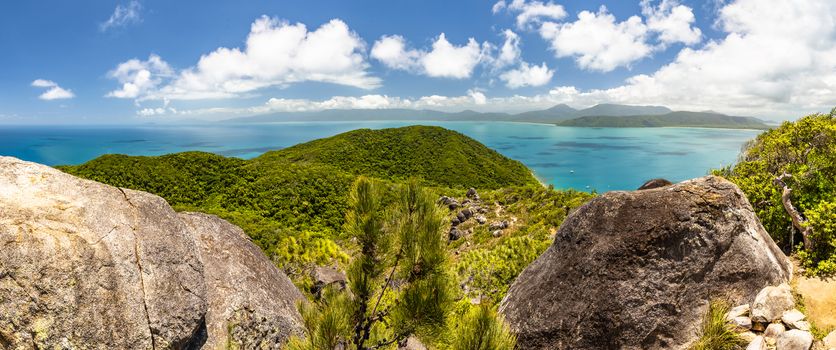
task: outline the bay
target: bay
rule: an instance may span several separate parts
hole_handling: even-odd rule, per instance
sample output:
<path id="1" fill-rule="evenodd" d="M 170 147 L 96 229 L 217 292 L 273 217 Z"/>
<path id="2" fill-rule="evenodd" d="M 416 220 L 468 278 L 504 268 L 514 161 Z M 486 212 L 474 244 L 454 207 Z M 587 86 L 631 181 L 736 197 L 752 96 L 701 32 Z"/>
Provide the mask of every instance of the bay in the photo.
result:
<path id="1" fill-rule="evenodd" d="M 563 127 L 541 124 L 497 122 L 450 122 L 370 121 L 366 122 L 297 122 L 262 124 L 235 124 L 116 126 L 0 126 L 0 154 L 49 165 L 79 164 L 108 153 L 151 156 L 186 151 L 205 151 L 233 157 L 251 158 L 266 152 L 360 128 L 377 129 L 419 124 L 440 126 L 463 133 L 509 157 L 520 161 L 530 168 L 541 181 L 556 188 L 603 191 L 635 189 L 648 179 L 660 177 L 676 182 L 705 175 L 711 169 L 734 163 L 743 145 L 761 131 L 753 130 L 686 128 L 585 128 Z"/>

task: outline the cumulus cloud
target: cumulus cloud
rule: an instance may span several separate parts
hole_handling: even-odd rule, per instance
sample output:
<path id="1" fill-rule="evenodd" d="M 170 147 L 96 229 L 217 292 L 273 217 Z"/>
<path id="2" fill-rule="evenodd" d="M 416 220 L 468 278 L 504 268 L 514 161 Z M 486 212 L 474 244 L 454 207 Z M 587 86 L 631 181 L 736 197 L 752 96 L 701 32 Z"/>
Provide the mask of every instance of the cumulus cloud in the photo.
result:
<path id="1" fill-rule="evenodd" d="M 502 32 L 505 40 L 494 62 L 495 68 L 499 69 L 513 64 L 519 61 L 521 58 L 520 38 L 518 34 L 510 30 L 507 29 Z"/>
<path id="2" fill-rule="evenodd" d="M 323 82 L 369 89 L 380 87 L 381 79 L 369 75 L 367 71 L 368 65 L 364 56 L 366 43 L 340 19 L 333 19 L 312 32 L 302 23 L 292 24 L 273 18 L 263 16 L 253 22 L 244 48 L 230 48 L 222 47 L 202 56 L 195 66 L 180 71 L 167 78 L 170 69 L 156 71 L 145 66 L 149 61 L 130 60 L 119 65 L 110 76 L 123 84 L 121 89 L 111 92 L 108 96 L 123 98 L 150 99 L 212 99 L 237 97 L 256 90 L 273 86 L 284 86 L 307 81 Z"/>
<path id="3" fill-rule="evenodd" d="M 54 82 L 49 80 L 41 79 L 35 79 L 31 84 L 31 86 L 36 87 L 45 88 L 54 87 L 58 85 Z"/>
<path id="4" fill-rule="evenodd" d="M 490 101 L 482 91 L 471 89 L 465 95 L 455 96 L 431 95 L 414 98 L 405 98 L 376 94 L 371 94 L 359 96 L 336 96 L 323 100 L 276 98 L 271 98 L 262 105 L 238 108 L 219 107 L 179 110 L 166 106 L 154 108 L 144 108 L 137 111 L 137 115 L 145 117 L 166 115 L 171 116 L 212 116 L 227 117 L 237 115 L 248 115 L 281 112 L 308 112 L 335 109 L 389 109 L 396 108 L 419 109 L 434 109 L 448 111 L 459 111 L 463 109 L 476 108 L 486 105 Z"/>
<path id="5" fill-rule="evenodd" d="M 62 88 L 56 83 L 52 81 L 43 79 L 35 79 L 31 84 L 31 86 L 41 88 L 47 88 L 47 90 L 40 95 L 39 94 L 39 99 L 43 100 L 47 100 L 68 99 L 75 97 L 74 93 L 70 90 Z"/>
<path id="6" fill-rule="evenodd" d="M 496 14 L 506 8 L 510 12 L 516 13 L 516 25 L 518 29 L 532 29 L 534 25 L 541 23 L 544 19 L 559 20 L 567 16 L 565 9 L 561 5 L 550 2 L 515 0 L 509 3 L 504 0 L 500 0 L 493 5 L 492 12 Z"/>
<path id="7" fill-rule="evenodd" d="M 642 14 L 646 17 L 646 21 L 648 29 L 654 32 L 658 33 L 658 39 L 663 45 L 675 43 L 694 44 L 698 43 L 701 39 L 702 34 L 700 29 L 693 26 L 695 21 L 695 17 L 691 8 L 680 4 L 675 0 L 662 0 L 656 8 L 652 6 L 651 0 L 642 0 L 641 4 L 642 10 Z"/>
<path id="8" fill-rule="evenodd" d="M 142 96 L 146 96 L 149 92 L 154 92 L 163 81 L 174 76 L 174 71 L 169 64 L 162 60 L 160 56 L 153 54 L 146 60 L 132 59 L 120 64 L 113 70 L 108 73 L 108 77 L 116 80 L 123 86 L 118 89 L 110 92 L 105 96 L 119 98 L 129 98 L 133 99 Z"/>
<path id="9" fill-rule="evenodd" d="M 457 46 L 449 42 L 443 32 L 434 41 L 430 50 L 421 50 L 410 48 L 403 36 L 393 35 L 385 35 L 375 42 L 369 55 L 380 62 L 389 69 L 402 70 L 433 77 L 458 79 L 471 78 L 476 67 L 481 64 L 487 67 L 493 77 L 509 67 L 517 65 L 516 69 L 503 74 L 499 77 L 515 88 L 523 86 L 540 86 L 549 81 L 554 73 L 544 65 L 538 66 L 531 66 L 522 61 L 521 39 L 519 35 L 510 29 L 502 30 L 503 44 L 498 47 L 488 42 L 479 44 L 471 37 L 465 45 Z"/>
<path id="10" fill-rule="evenodd" d="M 577 107 L 583 107 L 605 102 L 631 104 L 663 105 L 682 110 L 713 110 L 734 115 L 753 115 L 770 118 L 798 117 L 807 113 L 829 111 L 836 103 L 836 4 L 827 0 L 813 0 L 801 2 L 790 0 L 775 0 L 765 7 L 759 0 L 736 0 L 723 4 L 718 13 L 717 27 L 725 32 L 721 38 L 709 41 L 701 48 L 683 48 L 673 61 L 653 73 L 636 75 L 627 79 L 623 85 L 608 89 L 581 90 L 572 86 L 555 87 L 547 94 L 488 99 L 488 105 L 508 110 L 545 107 L 558 103 L 567 103 Z"/>
<path id="11" fill-rule="evenodd" d="M 542 86 L 548 83 L 554 75 L 554 71 L 548 68 L 544 61 L 540 66 L 535 65 L 531 65 L 523 61 L 518 68 L 507 71 L 500 75 L 500 79 L 504 81 L 508 87 L 514 89 L 527 86 Z"/>
<path id="12" fill-rule="evenodd" d="M 126 5 L 117 5 L 110 17 L 104 22 L 100 24 L 100 31 L 106 31 L 112 28 L 138 23 L 142 21 L 140 14 L 141 12 L 141 4 L 136 0 L 132 0 Z"/>
<path id="13" fill-rule="evenodd" d="M 620 66 L 625 66 L 650 54 L 653 48 L 644 41 L 648 30 L 639 16 L 633 16 L 622 22 L 617 22 L 614 16 L 608 12 L 605 6 L 601 6 L 597 13 L 583 11 L 578 14 L 578 21 L 566 23 L 545 22 L 540 29 L 540 35 L 549 42 L 551 48 L 557 57 L 575 57 L 577 64 L 581 68 L 604 72 L 610 71 Z"/>
<path id="14" fill-rule="evenodd" d="M 691 8 L 681 4 L 676 0 L 642 0 L 641 5 L 643 17 L 638 15 L 632 16 L 623 21 L 619 21 L 602 5 L 597 12 L 581 11 L 575 21 L 560 21 L 567 15 L 561 6 L 549 3 L 545 4 L 533 1 L 516 0 L 508 5 L 503 0 L 495 4 L 493 10 L 500 11 L 506 8 L 510 11 L 518 11 L 517 24 L 519 28 L 532 29 L 536 27 L 541 37 L 548 42 L 556 57 L 573 57 L 580 68 L 595 71 L 608 72 L 620 67 L 628 67 L 633 63 L 675 43 L 694 45 L 701 41 L 702 34 L 699 28 L 694 27 L 695 17 Z"/>
<path id="15" fill-rule="evenodd" d="M 401 36 L 395 34 L 390 36 L 384 36 L 375 42 L 369 55 L 384 64 L 387 68 L 402 70 L 416 70 L 419 66 L 419 60 L 423 53 L 416 50 L 406 48 L 406 40 Z"/>
<path id="16" fill-rule="evenodd" d="M 761 111 L 771 113 L 782 110 L 790 115 L 798 115 L 798 111 L 808 112 L 836 105 L 836 4 L 828 0 L 795 1 L 791 0 L 776 0 L 765 6 L 759 0 L 736 0 L 720 8 L 718 24 L 726 33 L 724 38 L 708 42 L 704 47 L 698 49 L 684 48 L 673 61 L 652 74 L 632 76 L 624 86 L 606 91 L 607 95 L 616 100 L 625 101 L 664 103 L 695 109 L 723 107 L 730 111 Z"/>
<path id="17" fill-rule="evenodd" d="M 445 34 L 441 33 L 434 41 L 430 50 L 425 50 L 408 49 L 404 38 L 400 36 L 384 36 L 375 42 L 371 51 L 371 57 L 379 61 L 389 68 L 394 69 L 412 71 L 432 77 L 463 79 L 471 76 L 475 67 L 484 59 L 483 52 L 484 48 L 471 37 L 465 45 L 459 46 L 453 44 L 448 41 Z"/>
<path id="18" fill-rule="evenodd" d="M 460 79 L 470 77 L 474 67 L 481 61 L 481 46 L 471 37 L 465 46 L 456 46 L 448 42 L 443 32 L 432 45 L 432 50 L 427 53 L 421 59 L 421 63 L 427 74 L 432 77 L 443 77 Z"/>

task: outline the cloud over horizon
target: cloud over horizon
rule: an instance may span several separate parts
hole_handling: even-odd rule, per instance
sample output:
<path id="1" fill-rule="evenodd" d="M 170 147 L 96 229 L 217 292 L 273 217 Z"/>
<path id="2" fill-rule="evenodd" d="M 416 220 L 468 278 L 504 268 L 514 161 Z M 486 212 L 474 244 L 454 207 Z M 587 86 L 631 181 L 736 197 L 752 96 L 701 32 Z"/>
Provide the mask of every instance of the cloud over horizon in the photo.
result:
<path id="1" fill-rule="evenodd" d="M 272 17 L 263 16 L 253 21 L 244 49 L 222 47 L 201 56 L 196 65 L 176 72 L 157 55 L 152 55 L 146 62 L 133 59 L 122 63 L 108 75 L 123 84 L 122 88 L 111 92 L 106 96 L 120 98 L 132 98 L 140 100 L 189 100 L 234 98 L 266 87 L 283 86 L 309 81 L 329 83 L 367 89 L 379 87 L 382 81 L 368 72 L 369 65 L 365 58 L 365 42 L 341 20 L 335 18 L 310 32 L 303 23 L 292 24 Z"/>
<path id="2" fill-rule="evenodd" d="M 70 90 L 63 88 L 56 83 L 50 80 L 40 79 L 35 79 L 31 84 L 31 86 L 41 88 L 47 88 L 46 91 L 39 95 L 39 99 L 48 101 L 52 100 L 65 99 L 70 99 L 75 97 L 74 93 Z"/>
<path id="3" fill-rule="evenodd" d="M 598 103 L 618 103 L 640 105 L 663 105 L 682 110 L 715 110 L 730 114 L 775 116 L 798 115 L 836 105 L 836 4 L 825 0 L 774 0 L 770 6 L 761 6 L 757 0 L 732 0 L 718 5 L 710 37 L 699 26 L 695 10 L 678 0 L 636 0 L 639 13 L 617 18 L 606 6 L 569 13 L 558 1 L 501 0 L 484 9 L 497 17 L 506 14 L 512 25 L 493 28 L 493 37 L 452 40 L 444 31 L 426 38 L 408 38 L 400 33 L 383 34 L 374 39 L 364 38 L 337 17 L 310 31 L 306 25 L 263 16 L 254 20 L 242 47 L 219 47 L 201 55 L 195 64 L 182 69 L 175 68 L 157 55 L 123 61 L 107 74 L 120 85 L 106 96 L 159 105 L 138 107 L 138 115 L 237 113 L 260 113 L 338 108 L 423 108 L 516 111 L 539 109 L 562 103 L 584 108 Z M 435 90 L 409 97 L 385 92 L 389 77 L 385 71 L 397 71 L 425 79 L 436 79 L 440 85 L 455 81 L 467 86 L 458 93 L 438 94 Z M 627 75 L 625 79 L 602 88 L 566 85 L 561 76 L 568 63 L 584 74 L 599 75 L 615 72 L 630 72 L 635 65 L 668 51 L 666 59 L 651 70 Z M 325 98 L 283 97 L 282 89 L 306 82 L 325 83 L 355 89 Z M 257 97 L 266 103 L 249 107 L 227 107 L 222 102 L 211 108 L 175 109 L 173 100 L 221 100 Z M 547 59 L 531 58 L 530 43 L 539 40 Z M 521 89 L 529 94 L 515 94 Z"/>

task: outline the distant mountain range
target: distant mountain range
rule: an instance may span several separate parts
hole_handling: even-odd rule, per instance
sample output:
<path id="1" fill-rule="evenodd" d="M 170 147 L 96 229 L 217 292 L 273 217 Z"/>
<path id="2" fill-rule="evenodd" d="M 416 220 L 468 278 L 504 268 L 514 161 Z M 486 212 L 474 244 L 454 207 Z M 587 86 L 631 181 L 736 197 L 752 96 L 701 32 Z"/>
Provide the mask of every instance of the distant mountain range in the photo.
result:
<path id="1" fill-rule="evenodd" d="M 680 126 L 766 129 L 770 127 L 761 120 L 751 117 L 740 117 L 730 116 L 710 111 L 704 112 L 696 112 L 674 111 L 664 106 L 640 106 L 613 104 L 599 104 L 589 108 L 578 110 L 563 103 L 547 109 L 514 114 L 491 112 L 480 112 L 469 110 L 458 112 L 446 112 L 424 109 L 420 110 L 408 109 L 337 109 L 307 112 L 282 112 L 223 120 L 232 123 L 254 123 L 300 121 L 380 121 L 384 120 L 447 121 L 500 121 L 554 124 L 565 126 L 592 127 L 649 127 Z"/>
<path id="2" fill-rule="evenodd" d="M 755 129 L 768 129 L 769 127 L 761 119 L 750 117 L 738 117 L 710 112 L 691 112 L 680 111 L 657 115 L 609 116 L 587 116 L 558 122 L 557 125 L 563 126 L 586 127 L 701 127 Z"/>

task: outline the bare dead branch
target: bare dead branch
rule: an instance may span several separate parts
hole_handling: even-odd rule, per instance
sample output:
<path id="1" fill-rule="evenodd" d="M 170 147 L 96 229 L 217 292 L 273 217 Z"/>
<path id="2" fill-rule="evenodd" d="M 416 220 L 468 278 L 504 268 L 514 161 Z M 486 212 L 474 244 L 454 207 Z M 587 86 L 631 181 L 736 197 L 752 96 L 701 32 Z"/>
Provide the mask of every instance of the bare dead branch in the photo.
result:
<path id="1" fill-rule="evenodd" d="M 813 250 L 813 243 L 811 237 L 813 233 L 813 229 L 807 225 L 807 221 L 794 206 L 791 201 L 792 189 L 787 185 L 785 180 L 793 176 L 787 173 L 783 173 L 773 181 L 774 184 L 782 188 L 782 194 L 781 198 L 783 206 L 790 217 L 794 227 L 801 232 L 803 238 L 804 248 L 809 251 Z"/>

